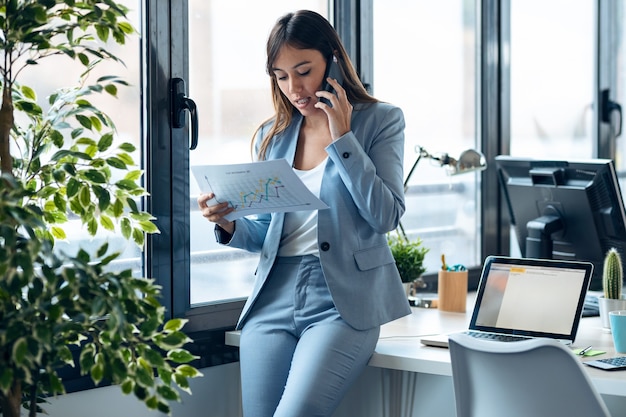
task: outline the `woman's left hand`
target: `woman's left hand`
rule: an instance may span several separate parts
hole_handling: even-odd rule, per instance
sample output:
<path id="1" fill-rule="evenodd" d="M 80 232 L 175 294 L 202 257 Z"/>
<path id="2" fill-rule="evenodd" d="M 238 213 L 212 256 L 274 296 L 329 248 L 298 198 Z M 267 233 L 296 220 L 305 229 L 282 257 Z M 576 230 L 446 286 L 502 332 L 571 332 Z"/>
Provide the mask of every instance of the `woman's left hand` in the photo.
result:
<path id="1" fill-rule="evenodd" d="M 339 83 L 335 79 L 329 78 L 327 80 L 337 93 L 335 94 L 322 90 L 316 92 L 317 97 L 322 97 L 327 99 L 331 102 L 332 107 L 320 101 L 314 107 L 321 109 L 328 115 L 329 127 L 332 139 L 335 140 L 352 130 L 350 125 L 353 106 L 348 100 L 345 91 Z"/>

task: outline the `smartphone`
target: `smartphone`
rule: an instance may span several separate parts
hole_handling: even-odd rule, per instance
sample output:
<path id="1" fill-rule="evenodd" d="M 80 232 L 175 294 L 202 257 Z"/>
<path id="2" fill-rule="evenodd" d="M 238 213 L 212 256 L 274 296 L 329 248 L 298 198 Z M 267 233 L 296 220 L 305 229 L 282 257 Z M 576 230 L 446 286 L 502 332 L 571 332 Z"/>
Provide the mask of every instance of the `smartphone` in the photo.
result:
<path id="1" fill-rule="evenodd" d="M 334 54 L 329 57 L 325 75 L 323 79 L 324 81 L 324 86 L 323 90 L 336 94 L 334 88 L 325 80 L 329 77 L 336 80 L 341 85 L 343 85 L 343 76 L 337 59 Z M 333 106 L 328 99 L 321 97 L 320 101 L 330 106 Z"/>

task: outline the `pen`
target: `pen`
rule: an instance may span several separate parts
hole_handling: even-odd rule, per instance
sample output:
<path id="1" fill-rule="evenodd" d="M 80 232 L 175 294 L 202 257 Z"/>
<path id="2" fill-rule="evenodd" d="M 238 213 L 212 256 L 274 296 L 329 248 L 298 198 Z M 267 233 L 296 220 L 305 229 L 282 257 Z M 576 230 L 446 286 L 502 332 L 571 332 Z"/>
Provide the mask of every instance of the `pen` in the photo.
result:
<path id="1" fill-rule="evenodd" d="M 583 349 L 578 352 L 578 355 L 582 356 L 586 353 L 591 350 L 592 346 L 591 345 Z"/>

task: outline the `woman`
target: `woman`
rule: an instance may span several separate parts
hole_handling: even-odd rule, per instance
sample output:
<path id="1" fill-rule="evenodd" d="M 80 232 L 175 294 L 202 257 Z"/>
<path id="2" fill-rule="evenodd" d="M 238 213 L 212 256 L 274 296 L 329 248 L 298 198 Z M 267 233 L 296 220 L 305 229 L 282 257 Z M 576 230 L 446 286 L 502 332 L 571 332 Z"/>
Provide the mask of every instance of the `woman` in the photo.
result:
<path id="1" fill-rule="evenodd" d="M 245 417 L 279 417 L 330 416 L 354 381 L 367 365 L 376 345 L 381 324 L 411 313 L 385 234 L 396 228 L 405 209 L 403 182 L 404 117 L 399 108 L 380 102 L 368 94 L 359 79 L 336 32 L 326 19 L 314 12 L 303 10 L 281 17 L 271 32 L 267 44 L 267 71 L 270 76 L 275 115 L 259 127 L 253 138 L 254 152 L 259 160 L 286 158 L 309 189 L 330 207 L 324 210 L 276 213 L 228 221 L 223 217 L 234 209 L 226 203 L 207 206 L 213 194 L 201 195 L 198 200 L 203 216 L 215 224 L 218 242 L 234 247 L 261 253 L 254 287 L 237 324 L 241 331 L 240 350 L 243 408 Z M 333 56 L 337 59 L 344 82 L 324 76 Z M 323 90 L 327 81 L 337 94 Z"/>

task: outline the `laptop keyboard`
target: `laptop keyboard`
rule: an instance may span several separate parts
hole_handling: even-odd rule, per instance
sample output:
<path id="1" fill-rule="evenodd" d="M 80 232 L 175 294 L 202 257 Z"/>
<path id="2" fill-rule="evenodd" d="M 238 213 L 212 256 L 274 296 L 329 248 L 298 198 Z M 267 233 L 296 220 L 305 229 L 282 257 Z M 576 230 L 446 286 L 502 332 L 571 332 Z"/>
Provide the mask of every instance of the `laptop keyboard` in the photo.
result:
<path id="1" fill-rule="evenodd" d="M 626 369 L 626 357 L 612 357 L 610 358 L 600 359 L 592 361 L 584 362 L 587 365 L 596 367 L 601 369 L 608 370 L 622 370 Z"/>
<path id="2" fill-rule="evenodd" d="M 473 337 L 485 340 L 489 340 L 507 342 L 513 342 L 527 340 L 530 338 L 523 336 L 518 336 L 506 335 L 493 333 L 470 331 L 468 331 L 465 333 Z"/>

